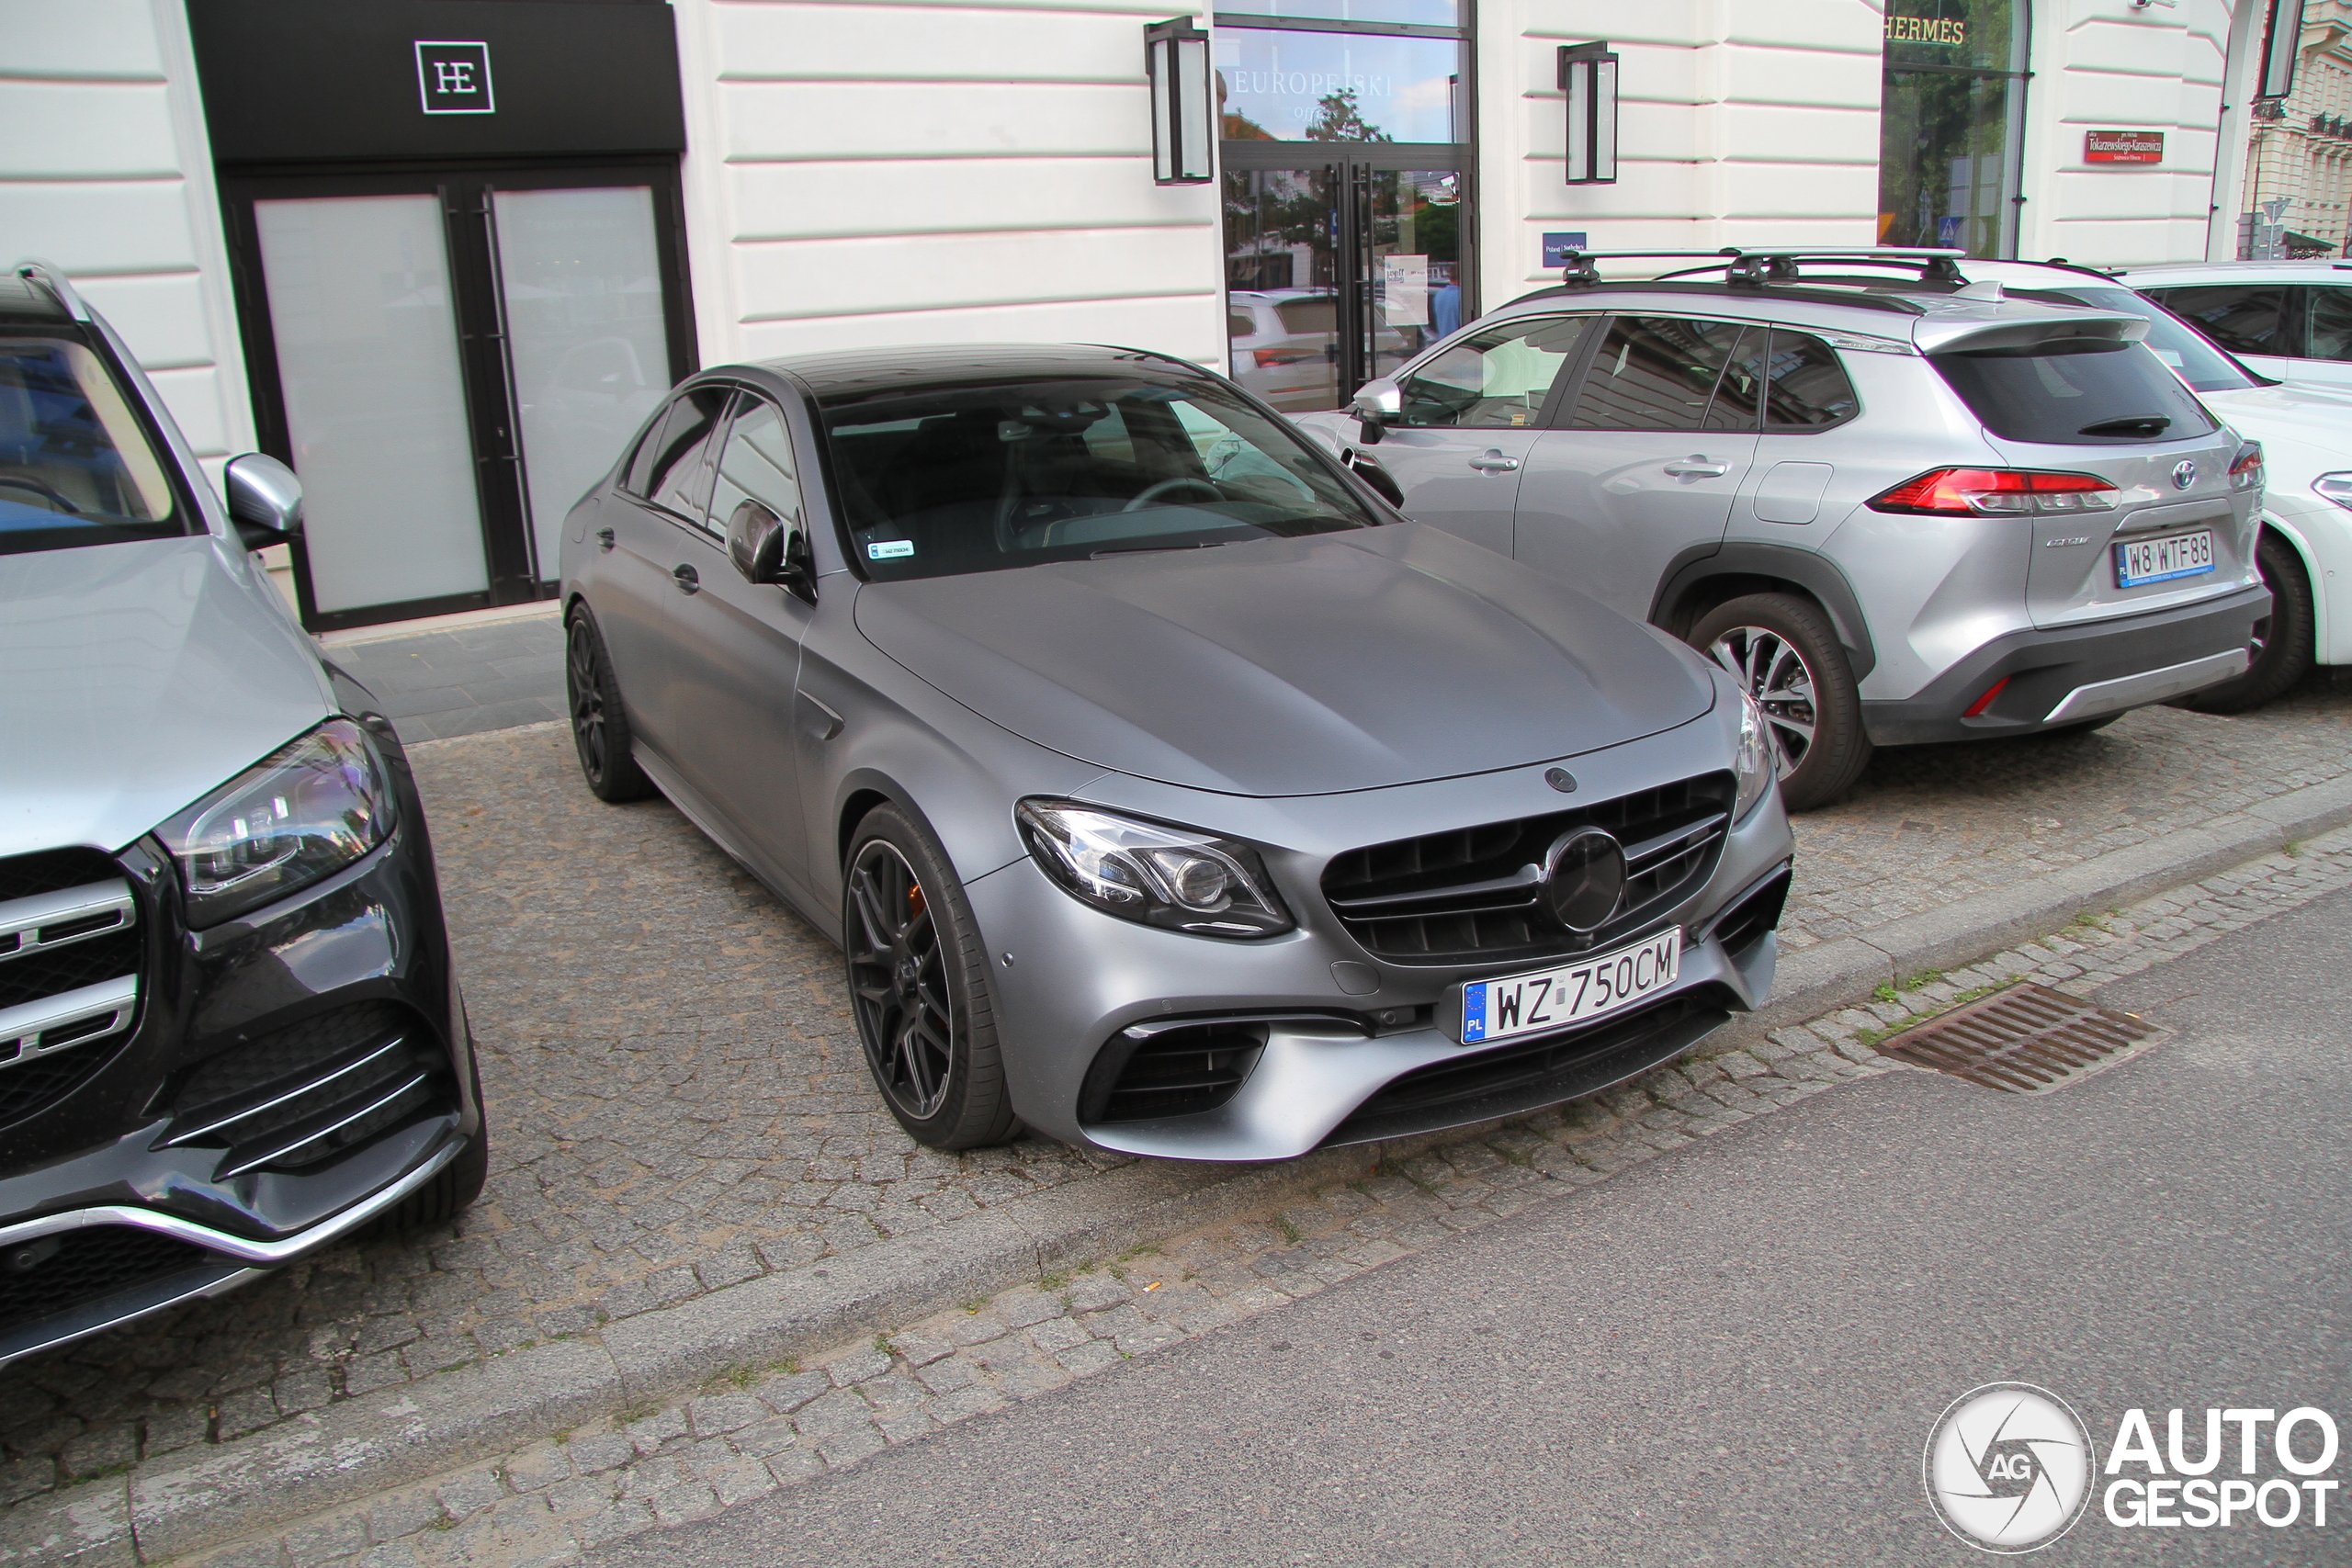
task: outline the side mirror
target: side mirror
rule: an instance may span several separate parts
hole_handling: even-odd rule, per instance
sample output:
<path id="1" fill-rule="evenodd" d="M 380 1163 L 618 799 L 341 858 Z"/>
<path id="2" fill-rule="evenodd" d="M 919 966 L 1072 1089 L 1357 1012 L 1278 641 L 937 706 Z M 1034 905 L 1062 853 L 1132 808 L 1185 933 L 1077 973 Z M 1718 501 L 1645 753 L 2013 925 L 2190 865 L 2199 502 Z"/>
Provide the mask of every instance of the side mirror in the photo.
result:
<path id="1" fill-rule="evenodd" d="M 286 465 L 268 456 L 252 452 L 231 460 L 225 470 L 226 502 L 231 517 L 247 550 L 256 550 L 299 538 L 302 526 L 302 490 L 298 477 Z"/>
<path id="2" fill-rule="evenodd" d="M 788 527 L 769 507 L 755 500 L 748 499 L 738 504 L 728 524 L 727 548 L 731 561 L 748 583 L 778 585 L 809 604 L 816 603 L 816 583 L 813 557 L 804 533 L 798 527 Z"/>
<path id="3" fill-rule="evenodd" d="M 1364 384 L 1355 395 L 1349 411 L 1360 421 L 1360 442 L 1366 446 L 1378 444 L 1387 425 L 1402 422 L 1402 393 L 1399 385 L 1391 378 L 1378 378 Z"/>

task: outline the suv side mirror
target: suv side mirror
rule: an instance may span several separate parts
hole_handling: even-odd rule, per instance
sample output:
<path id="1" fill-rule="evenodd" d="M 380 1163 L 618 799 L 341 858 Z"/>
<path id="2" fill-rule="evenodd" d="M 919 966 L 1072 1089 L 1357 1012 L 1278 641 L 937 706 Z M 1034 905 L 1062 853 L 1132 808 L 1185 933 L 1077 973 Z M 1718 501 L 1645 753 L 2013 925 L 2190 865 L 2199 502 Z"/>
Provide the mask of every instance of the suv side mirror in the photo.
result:
<path id="1" fill-rule="evenodd" d="M 816 581 L 813 557 L 804 533 L 798 527 L 787 527 L 771 509 L 756 500 L 746 499 L 736 506 L 728 525 L 727 547 L 731 561 L 748 583 L 777 585 L 810 604 L 816 603 Z"/>
<path id="2" fill-rule="evenodd" d="M 300 537 L 302 526 L 302 488 L 297 476 L 284 463 L 263 454 L 248 453 L 230 461 L 224 473 L 227 509 L 247 550 L 256 550 Z"/>
<path id="3" fill-rule="evenodd" d="M 1378 378 L 1364 384 L 1355 394 L 1350 411 L 1360 422 L 1360 442 L 1366 446 L 1379 444 L 1387 424 L 1402 423 L 1402 393 L 1398 383 L 1391 378 Z"/>

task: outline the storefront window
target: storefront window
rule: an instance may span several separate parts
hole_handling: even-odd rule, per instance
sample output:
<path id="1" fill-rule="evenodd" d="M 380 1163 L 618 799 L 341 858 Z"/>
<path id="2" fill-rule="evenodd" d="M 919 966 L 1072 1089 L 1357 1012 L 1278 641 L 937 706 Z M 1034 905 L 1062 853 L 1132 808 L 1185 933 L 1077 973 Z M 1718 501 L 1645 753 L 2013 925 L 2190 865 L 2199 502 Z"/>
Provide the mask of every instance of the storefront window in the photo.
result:
<path id="1" fill-rule="evenodd" d="M 1238 28 L 1219 28 L 1214 44 L 1225 140 L 1447 143 L 1457 141 L 1455 107 L 1463 46 L 1450 39 Z"/>
<path id="2" fill-rule="evenodd" d="M 1880 243 L 1902 246 L 1957 246 L 1974 255 L 1997 256 L 2012 252 L 2026 46 L 2025 0 L 1890 0 L 1884 15 Z"/>
<path id="3" fill-rule="evenodd" d="M 1457 28 L 1462 25 L 1460 0 L 1220 0 L 1216 10 L 1221 15 L 1259 16 L 1322 19 L 1353 23 L 1382 23 Z"/>

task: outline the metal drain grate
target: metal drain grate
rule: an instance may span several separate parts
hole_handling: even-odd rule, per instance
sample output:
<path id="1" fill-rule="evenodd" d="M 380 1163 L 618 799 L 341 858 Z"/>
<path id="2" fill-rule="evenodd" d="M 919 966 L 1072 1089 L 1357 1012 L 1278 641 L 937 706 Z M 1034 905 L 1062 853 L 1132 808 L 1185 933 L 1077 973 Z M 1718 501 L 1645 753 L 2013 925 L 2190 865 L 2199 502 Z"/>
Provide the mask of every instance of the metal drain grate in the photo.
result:
<path id="1" fill-rule="evenodd" d="M 2133 1015 L 2105 1009 L 2062 992 L 2029 982 L 2019 984 L 1902 1032 L 1881 1045 L 1883 1054 L 2009 1093 L 2038 1093 L 2054 1089 L 2123 1058 L 2157 1033 L 2156 1027 Z"/>

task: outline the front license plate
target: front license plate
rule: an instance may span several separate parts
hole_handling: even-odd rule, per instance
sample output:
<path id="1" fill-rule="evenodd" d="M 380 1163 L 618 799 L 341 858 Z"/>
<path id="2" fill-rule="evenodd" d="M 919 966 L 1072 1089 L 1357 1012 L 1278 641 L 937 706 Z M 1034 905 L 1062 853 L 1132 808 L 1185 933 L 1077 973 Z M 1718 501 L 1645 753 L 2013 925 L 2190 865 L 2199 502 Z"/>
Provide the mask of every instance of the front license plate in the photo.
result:
<path id="1" fill-rule="evenodd" d="M 1464 985 L 1461 1039 L 1464 1043 L 1491 1043 L 1530 1033 L 1557 1030 L 1618 1011 L 1671 987 L 1679 976 L 1681 932 L 1678 927 L 1626 947 L 1546 971 Z"/>
<path id="2" fill-rule="evenodd" d="M 2126 588 L 2209 573 L 2215 570 L 2212 531 L 2201 531 L 2155 539 L 2118 542 L 2114 547 L 2118 586 Z"/>

